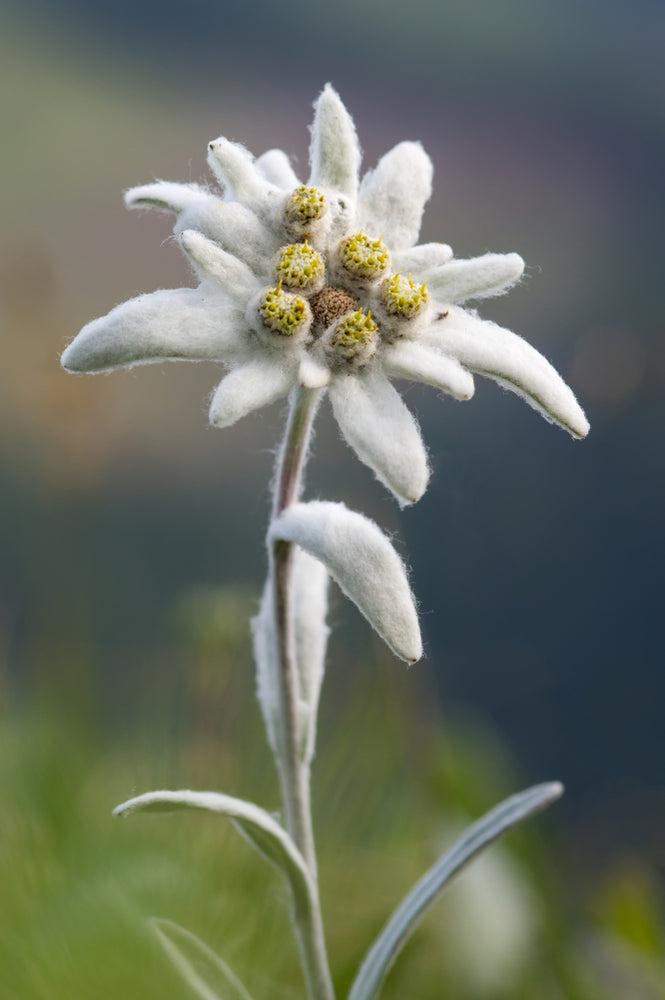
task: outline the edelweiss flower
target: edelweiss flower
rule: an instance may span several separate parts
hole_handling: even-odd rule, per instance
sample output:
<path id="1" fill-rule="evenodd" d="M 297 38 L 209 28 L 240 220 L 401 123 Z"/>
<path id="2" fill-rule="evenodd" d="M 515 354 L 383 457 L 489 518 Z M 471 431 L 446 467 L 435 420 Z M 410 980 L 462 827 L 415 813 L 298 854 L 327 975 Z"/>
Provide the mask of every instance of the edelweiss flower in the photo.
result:
<path id="1" fill-rule="evenodd" d="M 388 379 L 404 378 L 430 384 L 461 400 L 470 398 L 474 390 L 472 372 L 490 376 L 578 438 L 587 435 L 588 424 L 571 391 L 547 361 L 520 337 L 460 307 L 463 302 L 503 293 L 520 278 L 524 265 L 518 254 L 489 254 L 470 260 L 455 260 L 447 244 L 416 245 L 424 206 L 431 193 L 432 164 L 419 143 L 401 142 L 359 181 L 360 151 L 353 122 L 335 91 L 328 85 L 316 102 L 310 154 L 312 172 L 306 185 L 300 183 L 283 152 L 274 149 L 255 159 L 241 146 L 222 138 L 210 143 L 208 161 L 222 186 L 224 199 L 199 185 L 158 182 L 127 191 L 126 202 L 131 208 L 151 205 L 177 214 L 175 231 L 201 282 L 198 287 L 155 292 L 133 299 L 86 326 L 64 353 L 62 363 L 67 370 L 95 372 L 171 359 L 220 361 L 230 369 L 211 399 L 210 421 L 221 428 L 287 394 L 292 387 L 328 388 L 335 416 L 348 443 L 403 504 L 417 501 L 426 488 L 429 473 L 426 453 L 416 421 Z"/>

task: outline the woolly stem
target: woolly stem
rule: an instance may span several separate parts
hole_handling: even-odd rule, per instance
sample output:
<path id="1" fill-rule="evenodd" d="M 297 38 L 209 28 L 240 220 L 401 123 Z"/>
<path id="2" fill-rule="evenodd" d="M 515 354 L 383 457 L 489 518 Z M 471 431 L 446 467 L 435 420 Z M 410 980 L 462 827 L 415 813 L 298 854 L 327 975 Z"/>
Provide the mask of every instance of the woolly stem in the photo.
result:
<path id="1" fill-rule="evenodd" d="M 298 714 L 298 679 L 294 645 L 292 595 L 293 543 L 278 541 L 273 545 L 270 562 L 274 599 L 273 609 L 279 658 L 278 683 L 281 722 L 278 752 L 276 756 L 288 829 L 304 858 L 310 872 L 313 888 L 313 905 L 304 912 L 295 911 L 295 921 L 300 952 L 310 1000 L 335 1000 L 327 957 L 319 895 L 316 858 L 311 816 L 309 768 L 302 758 L 302 738 Z M 298 501 L 314 417 L 322 391 L 297 388 L 291 395 L 289 415 L 283 443 L 279 455 L 274 486 L 273 517 L 277 517 L 288 507 Z"/>

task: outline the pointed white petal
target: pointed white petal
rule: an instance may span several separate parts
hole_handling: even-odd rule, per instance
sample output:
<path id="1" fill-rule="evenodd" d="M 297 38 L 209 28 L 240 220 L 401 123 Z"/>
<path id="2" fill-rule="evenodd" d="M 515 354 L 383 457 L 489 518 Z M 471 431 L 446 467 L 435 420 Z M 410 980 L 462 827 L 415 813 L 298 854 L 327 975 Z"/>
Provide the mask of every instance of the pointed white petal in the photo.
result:
<path id="1" fill-rule="evenodd" d="M 356 199 L 361 155 L 354 123 L 339 96 L 328 83 L 315 104 L 315 113 L 312 129 L 310 151 L 311 174 L 309 183 L 318 188 L 326 189 L 346 197 L 354 204 Z"/>
<path id="2" fill-rule="evenodd" d="M 401 505 L 413 503 L 420 499 L 426 488 L 429 476 L 427 457 L 417 423 L 399 395 L 380 371 L 370 370 L 358 375 L 342 375 L 332 379 L 329 390 L 334 413 L 344 437 L 360 459 L 374 471 L 378 479 L 392 491 Z"/>
<path id="3" fill-rule="evenodd" d="M 124 197 L 126 206 L 131 209 L 153 207 L 178 214 L 194 203 L 207 196 L 207 190 L 197 184 L 185 184 L 161 181 L 157 181 L 151 184 L 134 187 L 125 192 Z"/>
<path id="4" fill-rule="evenodd" d="M 415 662 L 422 654 L 422 645 L 416 611 L 403 563 L 389 541 L 374 522 L 338 503 L 322 502 L 296 503 L 281 514 L 270 527 L 269 541 L 281 539 L 296 543 L 322 562 L 343 591 L 356 605 L 377 632 L 397 655 L 408 662 Z"/>
<path id="5" fill-rule="evenodd" d="M 269 183 L 257 168 L 252 154 L 243 146 L 221 137 L 209 143 L 208 163 L 223 187 L 226 200 L 237 200 L 252 210 L 264 212 L 270 199 L 279 194 L 279 189 Z"/>
<path id="6" fill-rule="evenodd" d="M 501 254 L 489 253 L 480 257 L 464 260 L 453 260 L 441 267 L 428 273 L 427 278 L 427 286 L 435 300 L 445 305 L 460 303 L 468 299 L 476 299 L 499 295 L 505 292 L 521 278 L 524 268 L 524 260 L 517 253 Z"/>
<path id="7" fill-rule="evenodd" d="M 453 257 L 453 250 L 449 245 L 441 243 L 429 243 L 415 246 L 392 253 L 391 262 L 393 269 L 412 273 L 419 278 L 425 277 L 435 268 L 447 263 Z"/>
<path id="8" fill-rule="evenodd" d="M 245 308 L 248 302 L 259 286 L 256 276 L 246 265 L 196 230 L 184 230 L 180 238 L 183 248 L 194 264 L 201 278 L 208 277 L 221 287 L 224 293 L 241 308 Z"/>
<path id="9" fill-rule="evenodd" d="M 459 363 L 422 343 L 404 338 L 383 347 L 382 359 L 384 369 L 389 376 L 397 378 L 404 378 L 434 386 L 460 400 L 469 400 L 474 392 L 473 376 Z"/>
<path id="10" fill-rule="evenodd" d="M 534 348 L 520 337 L 508 330 L 457 307 L 450 307 L 447 316 L 431 325 L 424 336 L 430 346 L 457 360 L 472 371 L 491 377 L 500 384 L 521 396 L 548 420 L 557 423 L 576 437 L 583 438 L 588 433 L 589 424 L 572 391 L 548 361 Z"/>
<path id="11" fill-rule="evenodd" d="M 103 372 L 125 366 L 169 360 L 203 360 L 226 361 L 242 352 L 249 332 L 246 327 L 243 312 L 221 295 L 208 295 L 200 289 L 176 289 L 159 291 L 138 297 L 116 307 L 108 314 L 87 324 L 63 353 L 62 364 L 68 370 L 74 372 Z"/>
<path id="12" fill-rule="evenodd" d="M 310 764 L 314 754 L 319 696 L 324 674 L 325 655 L 329 630 L 325 620 L 328 606 L 328 574 L 324 565 L 301 548 L 295 548 L 292 567 L 292 598 L 290 604 L 293 616 L 293 633 L 298 686 L 298 712 L 303 760 Z M 254 655 L 257 668 L 257 693 L 271 746 L 276 756 L 280 755 L 283 742 L 281 729 L 283 722 L 280 710 L 279 677 L 280 663 L 274 621 L 273 590 L 269 579 L 264 589 L 259 613 L 252 621 Z"/>
<path id="13" fill-rule="evenodd" d="M 222 428 L 230 426 L 251 412 L 274 402 L 287 394 L 296 381 L 297 375 L 297 361 L 293 358 L 289 360 L 285 358 L 279 361 L 269 354 L 252 359 L 234 369 L 223 380 L 212 398 L 209 414 L 210 421 L 214 426 Z"/>
<path id="14" fill-rule="evenodd" d="M 411 247 L 417 240 L 425 204 L 431 195 L 433 170 L 431 162 L 421 145 L 415 142 L 402 142 L 383 156 L 375 169 L 364 176 L 360 187 L 358 212 L 359 224 L 373 236 L 381 235 L 389 248 L 395 250 Z"/>
<path id="15" fill-rule="evenodd" d="M 288 156 L 281 149 L 271 149 L 264 153 L 256 159 L 255 166 L 267 181 L 285 190 L 289 190 L 299 185 L 299 181 L 290 163 Z"/>
<path id="16" fill-rule="evenodd" d="M 314 389 L 323 388 L 330 383 L 330 371 L 328 367 L 312 353 L 304 354 L 300 363 L 299 374 L 299 383 L 303 388 Z"/>
<path id="17" fill-rule="evenodd" d="M 259 220 L 252 210 L 236 201 L 222 201 L 220 197 L 205 193 L 198 201 L 193 201 L 178 217 L 175 228 L 177 236 L 189 229 L 198 231 L 249 266 L 255 274 L 266 280 L 272 275 L 272 259 L 279 246 L 278 237 Z"/>

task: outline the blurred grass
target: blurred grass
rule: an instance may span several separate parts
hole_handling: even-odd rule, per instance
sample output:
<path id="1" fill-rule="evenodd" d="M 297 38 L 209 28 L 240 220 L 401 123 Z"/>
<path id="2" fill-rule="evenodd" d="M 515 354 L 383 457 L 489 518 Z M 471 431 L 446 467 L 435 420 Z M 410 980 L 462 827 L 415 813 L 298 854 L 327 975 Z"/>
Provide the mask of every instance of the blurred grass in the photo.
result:
<path id="1" fill-rule="evenodd" d="M 64 686 L 60 698 L 6 698 L 0 725 L 0 995 L 5 1000 L 95 1000 L 108 997 L 188 997 L 146 926 L 147 916 L 164 916 L 196 932 L 225 958 L 257 998 L 303 996 L 287 915 L 289 906 L 281 879 L 222 820 L 197 814 L 112 820 L 111 807 L 131 794 L 154 787 L 217 788 L 277 808 L 276 784 L 254 699 L 247 621 L 255 599 L 244 589 L 191 592 L 173 609 L 185 673 L 131 708 L 132 724 L 101 736 L 93 698 Z M 444 730 L 428 704 L 424 677 L 405 671 L 376 650 L 355 664 L 337 651 L 329 667 L 314 788 L 315 821 L 319 834 L 322 889 L 332 960 L 341 997 L 370 942 L 405 891 L 452 839 L 460 827 L 519 785 L 519 777 L 497 739 L 475 720 L 459 718 Z M 556 859 L 542 833 L 556 828 L 555 813 L 513 834 L 464 875 L 415 936 L 389 977 L 383 996 L 483 1000 L 595 1000 L 661 997 L 663 913 L 648 870 L 635 860 L 625 865 L 586 902 L 564 895 L 565 858 Z"/>

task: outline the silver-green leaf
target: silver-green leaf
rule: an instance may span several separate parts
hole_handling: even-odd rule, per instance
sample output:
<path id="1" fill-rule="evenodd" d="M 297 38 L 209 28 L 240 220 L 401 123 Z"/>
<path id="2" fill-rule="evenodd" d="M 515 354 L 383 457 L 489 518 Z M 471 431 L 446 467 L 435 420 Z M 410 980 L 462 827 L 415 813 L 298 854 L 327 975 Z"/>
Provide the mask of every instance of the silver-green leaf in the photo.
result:
<path id="1" fill-rule="evenodd" d="M 558 781 L 534 786 L 505 800 L 482 817 L 439 859 L 419 881 L 394 912 L 365 957 L 352 985 L 348 1000 L 372 1000 L 377 996 L 387 974 L 397 956 L 425 913 L 459 872 L 478 854 L 504 833 L 525 819 L 540 811 L 560 797 L 564 788 Z"/>
<path id="2" fill-rule="evenodd" d="M 166 919 L 153 918 L 150 923 L 162 947 L 186 983 L 201 1000 L 253 1000 L 240 981 L 220 957 L 193 933 Z"/>
<path id="3" fill-rule="evenodd" d="M 307 910 L 312 905 L 313 891 L 310 877 L 304 860 L 299 850 L 287 832 L 268 812 L 255 804 L 220 793 L 185 790 L 175 791 L 160 790 L 142 794 L 123 803 L 114 809 L 114 815 L 124 817 L 136 812 L 169 812 L 190 808 L 214 812 L 229 818 L 244 837 L 265 857 L 282 872 L 291 887 L 295 907 Z"/>

